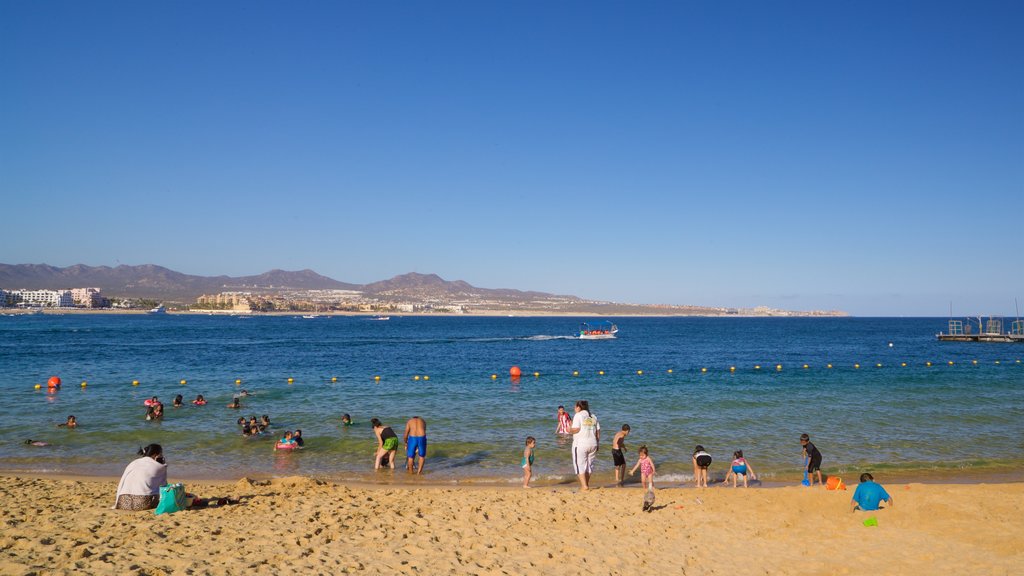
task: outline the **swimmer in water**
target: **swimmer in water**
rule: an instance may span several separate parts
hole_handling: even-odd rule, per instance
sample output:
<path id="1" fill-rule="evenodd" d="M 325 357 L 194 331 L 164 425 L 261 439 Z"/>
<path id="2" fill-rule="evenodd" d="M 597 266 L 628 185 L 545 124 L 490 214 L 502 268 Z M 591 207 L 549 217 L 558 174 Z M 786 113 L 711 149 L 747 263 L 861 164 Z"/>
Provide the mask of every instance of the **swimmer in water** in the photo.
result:
<path id="1" fill-rule="evenodd" d="M 29 440 L 25 440 L 24 444 L 33 446 L 42 447 L 50 446 L 51 445 L 47 442 L 43 441 L 33 441 L 35 440 L 27 439 Z"/>
<path id="2" fill-rule="evenodd" d="M 262 414 L 260 421 L 260 425 L 264 427 L 270 426 L 270 419 L 268 415 L 264 414 L 263 416 Z"/>
<path id="3" fill-rule="evenodd" d="M 204 396 L 200 393 L 193 402 L 192 401 L 193 405 L 205 405 L 206 403 Z"/>
<path id="4" fill-rule="evenodd" d="M 234 397 L 236 398 L 233 398 L 232 402 L 227 405 L 228 408 L 233 409 L 239 409 L 242 407 L 240 403 L 240 399 L 238 397 Z"/>
<path id="5" fill-rule="evenodd" d="M 292 437 L 295 444 L 300 448 L 304 448 L 304 441 L 302 437 L 302 433 L 301 429 L 296 429 Z"/>
<path id="6" fill-rule="evenodd" d="M 183 396 L 180 394 L 174 398 L 172 405 L 176 408 L 181 407 L 183 404 Z"/>
<path id="7" fill-rule="evenodd" d="M 239 417 L 236 422 L 237 426 L 243 427 L 247 426 L 247 422 L 244 417 Z"/>
<path id="8" fill-rule="evenodd" d="M 77 426 L 77 421 L 75 415 L 69 415 L 65 423 L 58 424 L 57 427 L 76 428 Z"/>
<path id="9" fill-rule="evenodd" d="M 341 421 L 343 426 L 350 426 L 353 424 L 351 418 L 349 414 L 345 413 L 342 417 Z"/>

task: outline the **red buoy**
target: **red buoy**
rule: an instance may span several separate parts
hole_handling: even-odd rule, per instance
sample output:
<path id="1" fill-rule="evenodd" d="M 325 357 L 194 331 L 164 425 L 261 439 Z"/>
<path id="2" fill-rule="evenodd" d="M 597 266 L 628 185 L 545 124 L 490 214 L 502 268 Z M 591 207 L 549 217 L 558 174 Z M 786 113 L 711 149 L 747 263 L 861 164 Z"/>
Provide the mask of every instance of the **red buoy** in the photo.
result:
<path id="1" fill-rule="evenodd" d="M 61 384 L 61 380 L 58 376 L 53 376 L 49 378 L 48 383 L 48 387 L 51 388 L 55 388 L 60 386 Z"/>
<path id="2" fill-rule="evenodd" d="M 514 366 L 509 369 L 509 373 L 511 377 L 517 377 L 521 376 L 521 371 L 519 367 L 518 366 Z"/>

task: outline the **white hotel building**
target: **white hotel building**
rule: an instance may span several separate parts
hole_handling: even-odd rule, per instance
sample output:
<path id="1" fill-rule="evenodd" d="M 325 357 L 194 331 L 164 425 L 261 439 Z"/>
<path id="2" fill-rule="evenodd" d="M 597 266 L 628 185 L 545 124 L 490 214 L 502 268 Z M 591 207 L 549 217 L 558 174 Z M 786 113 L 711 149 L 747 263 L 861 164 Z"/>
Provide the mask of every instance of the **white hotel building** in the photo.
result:
<path id="1" fill-rule="evenodd" d="M 74 306 L 74 302 L 71 290 L 13 290 L 6 292 L 7 296 L 6 301 L 8 305 L 19 305 L 29 307 L 70 307 Z"/>

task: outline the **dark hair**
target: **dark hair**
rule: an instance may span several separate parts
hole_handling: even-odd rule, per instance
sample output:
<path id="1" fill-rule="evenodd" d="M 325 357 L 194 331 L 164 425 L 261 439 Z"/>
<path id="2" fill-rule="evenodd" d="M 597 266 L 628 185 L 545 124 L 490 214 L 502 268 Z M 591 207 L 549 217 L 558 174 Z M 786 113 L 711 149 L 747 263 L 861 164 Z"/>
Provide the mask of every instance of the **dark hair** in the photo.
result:
<path id="1" fill-rule="evenodd" d="M 69 415 L 67 418 L 68 421 L 76 419 L 74 415 Z"/>
<path id="2" fill-rule="evenodd" d="M 559 404 L 558 409 L 563 409 L 564 411 L 564 405 L 560 405 Z"/>
<path id="3" fill-rule="evenodd" d="M 265 414 L 261 416 L 261 419 L 268 420 L 270 419 L 268 415 L 266 414 Z"/>
<path id="4" fill-rule="evenodd" d="M 734 455 L 733 453 L 734 458 L 742 458 L 743 456 L 743 452 L 742 450 L 741 450 L 734 451 Z"/>
<path id="5" fill-rule="evenodd" d="M 860 475 L 860 482 L 863 483 L 869 481 L 873 481 L 873 476 L 869 473 L 865 472 Z"/>
<path id="6" fill-rule="evenodd" d="M 183 400 L 183 396 L 181 394 L 177 394 L 179 395 L 176 395 L 175 400 L 177 402 L 181 402 L 179 401 Z"/>
<path id="7" fill-rule="evenodd" d="M 382 424 L 380 420 L 376 418 L 372 418 L 370 421 L 372 427 L 377 427 L 382 426 Z"/>
<path id="8" fill-rule="evenodd" d="M 800 439 L 801 441 L 805 440 L 809 441 L 810 439 L 810 438 L 808 434 L 804 433 L 805 434 L 801 434 Z"/>
<path id="9" fill-rule="evenodd" d="M 247 420 L 243 417 L 239 417 L 237 421 L 236 422 L 237 425 L 242 426 L 247 424 Z"/>
<path id="10" fill-rule="evenodd" d="M 153 443 L 139 449 L 137 455 L 156 458 L 162 455 L 162 449 L 161 445 Z"/>
<path id="11" fill-rule="evenodd" d="M 697 452 L 705 451 L 705 448 L 701 445 L 696 445 L 694 452 L 694 454 L 699 453 Z"/>
<path id="12" fill-rule="evenodd" d="M 532 436 L 528 436 L 525 441 L 525 443 L 527 446 L 532 442 L 536 442 L 536 439 Z"/>
<path id="13" fill-rule="evenodd" d="M 630 431 L 631 429 L 629 425 L 627 424 L 623 424 L 621 430 L 624 431 Z"/>
<path id="14" fill-rule="evenodd" d="M 301 429 L 297 429 L 293 432 L 296 434 L 301 435 L 302 432 Z"/>
<path id="15" fill-rule="evenodd" d="M 582 410 L 586 410 L 589 414 L 589 404 L 587 400 L 577 400 L 576 405 Z"/>
<path id="16" fill-rule="evenodd" d="M 350 414 L 346 413 L 342 415 L 342 419 L 347 419 L 351 420 Z"/>
<path id="17" fill-rule="evenodd" d="M 204 400 L 204 398 L 202 394 L 198 394 L 197 396 L 197 400 Z"/>
<path id="18" fill-rule="evenodd" d="M 645 445 L 641 445 L 638 449 L 638 453 L 649 454 L 649 451 L 646 445 L 644 444 Z"/>

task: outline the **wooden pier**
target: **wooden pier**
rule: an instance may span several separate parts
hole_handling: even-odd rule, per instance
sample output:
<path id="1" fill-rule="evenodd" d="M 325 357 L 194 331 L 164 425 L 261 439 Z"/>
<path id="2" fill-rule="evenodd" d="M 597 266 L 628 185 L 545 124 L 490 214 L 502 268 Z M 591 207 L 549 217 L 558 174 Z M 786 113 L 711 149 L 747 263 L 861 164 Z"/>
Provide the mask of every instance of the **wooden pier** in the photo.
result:
<path id="1" fill-rule="evenodd" d="M 939 332 L 936 336 L 939 341 L 970 342 L 982 342 L 1005 343 L 1024 342 L 1024 321 L 1018 319 L 1012 322 L 1010 330 L 1005 332 L 1002 328 L 1003 324 L 1002 318 L 990 317 L 983 326 L 981 317 L 977 317 L 977 330 L 973 327 L 971 319 L 965 321 L 949 319 L 949 333 L 943 333 Z"/>

